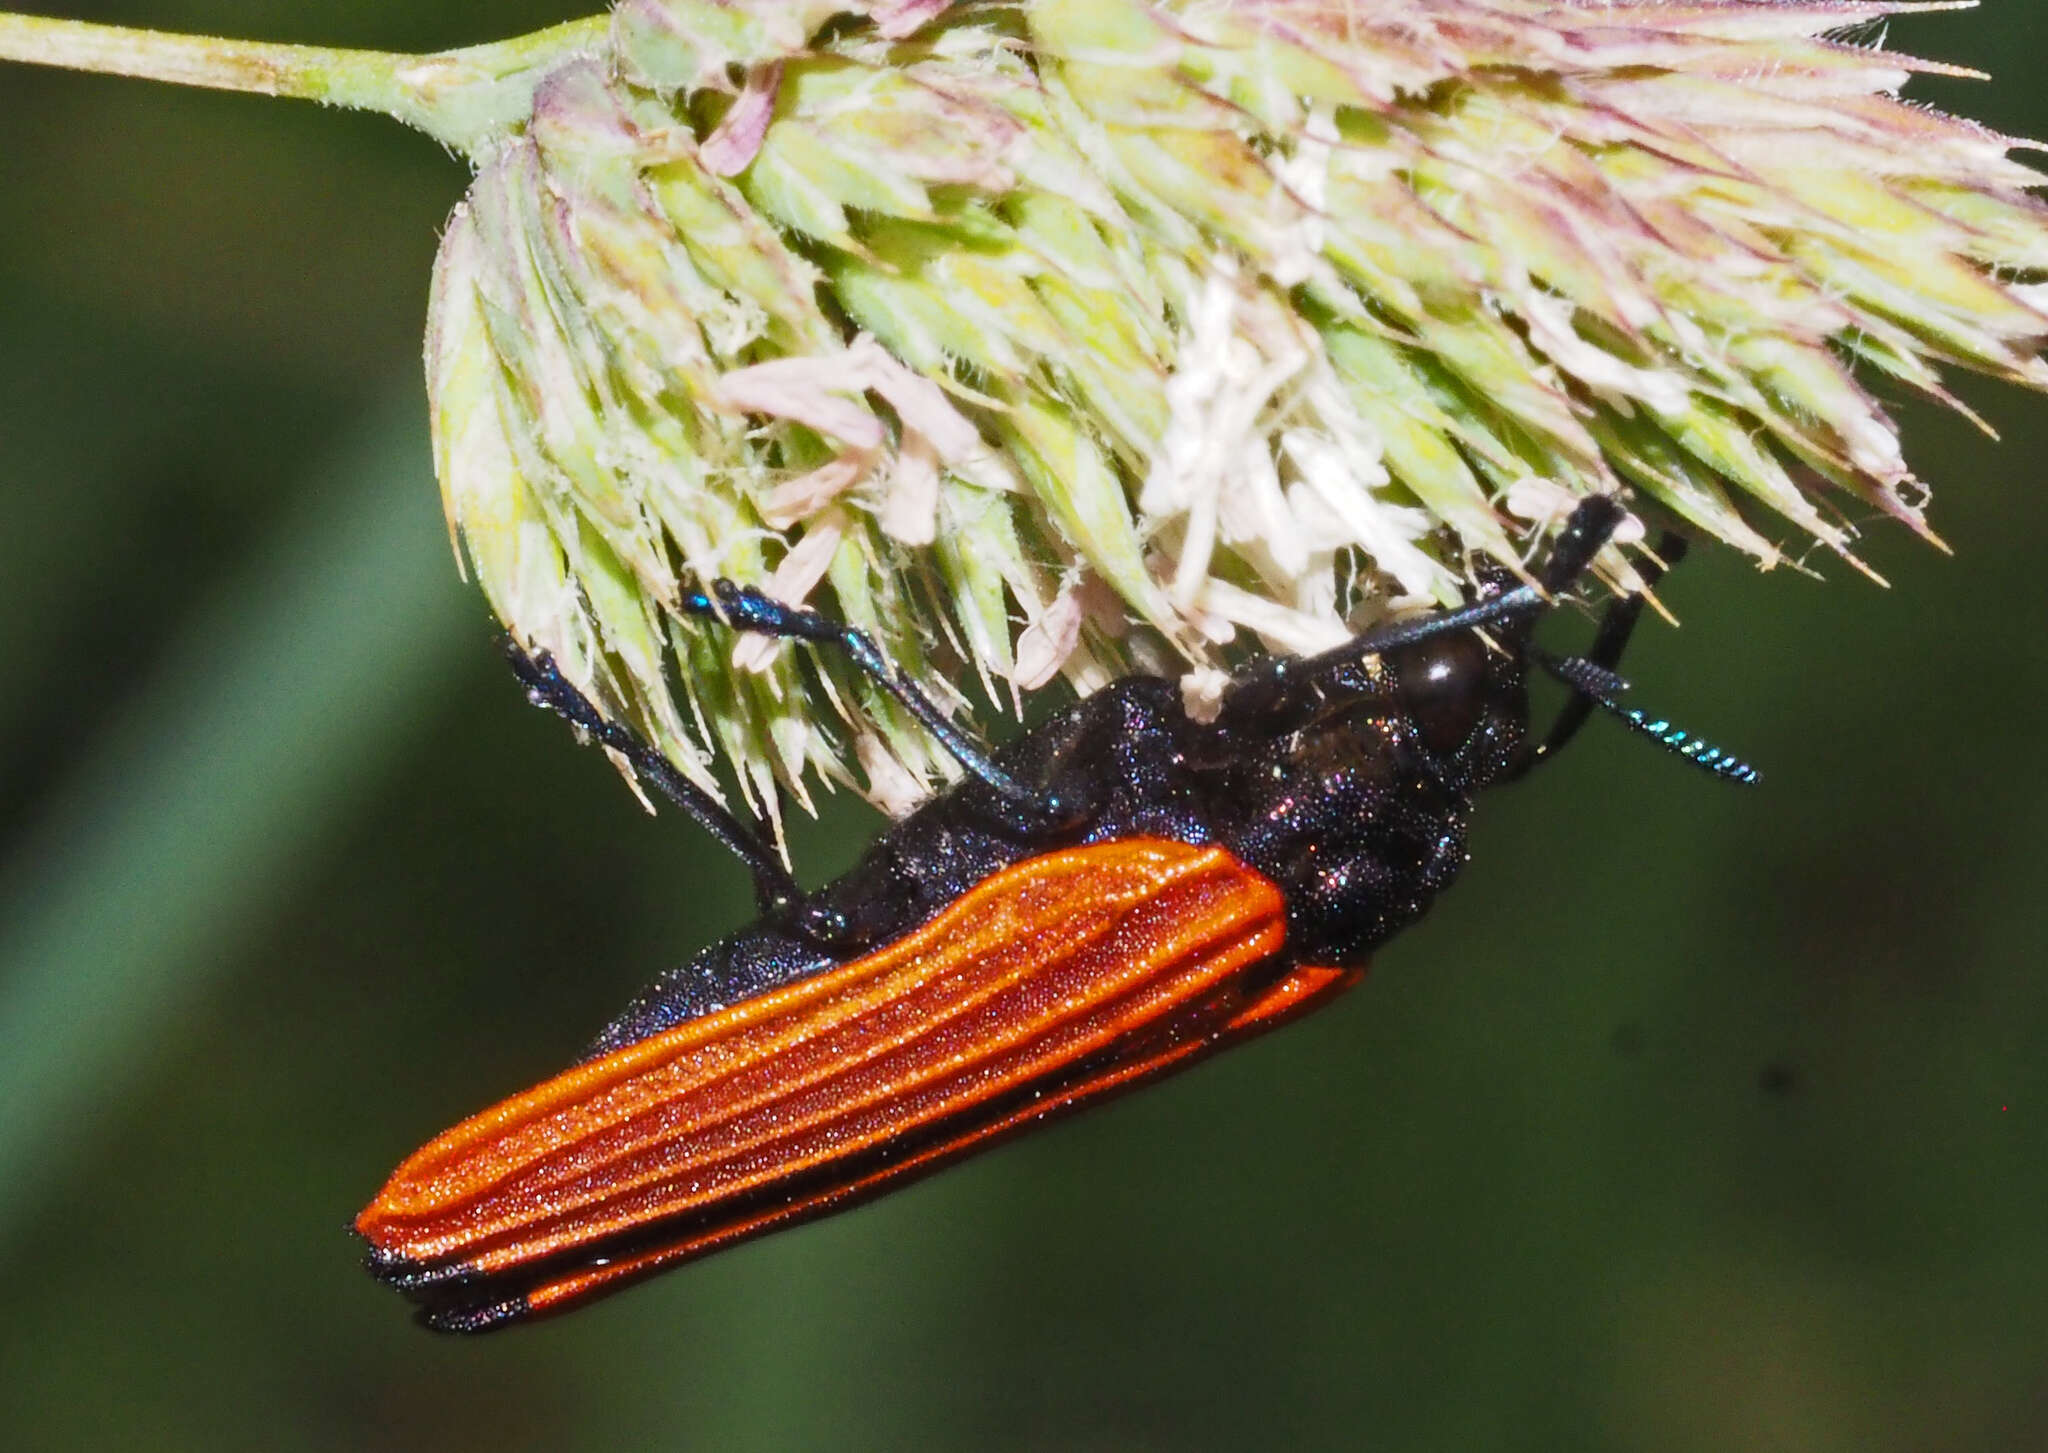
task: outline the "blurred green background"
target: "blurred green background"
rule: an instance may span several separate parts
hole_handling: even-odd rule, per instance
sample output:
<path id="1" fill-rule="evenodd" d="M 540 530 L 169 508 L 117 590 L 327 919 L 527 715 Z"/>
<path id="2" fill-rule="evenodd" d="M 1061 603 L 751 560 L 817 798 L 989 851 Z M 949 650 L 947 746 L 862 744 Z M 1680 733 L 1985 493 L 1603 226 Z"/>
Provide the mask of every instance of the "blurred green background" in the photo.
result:
<path id="1" fill-rule="evenodd" d="M 430 255 L 464 169 L 395 124 L 301 105 L 0 69 L 0 738 L 0 1422 L 14 1448 L 1242 1449 L 1993 1450 L 2048 1447 L 2048 979 L 2048 756 L 2042 751 L 2048 399 L 1966 386 L 2005 444 L 1919 413 L 1909 439 L 1956 559 L 1879 528 L 1868 544 L 1892 591 L 1703 559 L 1670 587 L 1685 630 L 1650 629 L 1632 665 L 1641 697 L 1764 764 L 1763 791 L 1727 790 L 1599 727 L 1554 770 L 1485 804 L 1468 878 L 1345 1002 L 1287 1033 L 850 1215 L 731 1252 L 563 1321 L 476 1342 L 431 1338 L 359 1270 L 345 1223 L 399 1156 L 461 1115 L 559 1068 L 640 981 L 747 915 L 744 879 L 674 814 L 647 820 L 599 757 L 519 700 L 480 600 L 456 579 L 429 470 L 417 359 Z M 504 36 L 581 12 L 533 0 L 474 6 L 410 0 L 70 0 L 77 16 L 313 42 L 423 49 Z M 2048 16 L 2026 0 L 1995 0 L 1979 13 L 1898 21 L 1892 43 L 2001 72 L 1999 85 L 1917 88 L 2011 131 L 2048 136 Z M 796 846 L 812 880 L 847 863 L 873 818 L 842 800 Z"/>

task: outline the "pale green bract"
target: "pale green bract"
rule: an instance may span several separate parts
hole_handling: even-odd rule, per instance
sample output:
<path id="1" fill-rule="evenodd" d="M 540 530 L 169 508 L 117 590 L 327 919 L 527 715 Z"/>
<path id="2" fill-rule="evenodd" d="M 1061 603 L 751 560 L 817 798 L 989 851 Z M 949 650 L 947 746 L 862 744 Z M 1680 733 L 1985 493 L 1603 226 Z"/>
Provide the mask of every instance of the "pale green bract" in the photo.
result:
<path id="1" fill-rule="evenodd" d="M 1944 364 L 2041 387 L 2048 221 L 2010 139 L 1898 99 L 1920 62 L 1879 48 L 1884 17 L 1939 6 L 1839 0 L 625 0 L 604 20 L 378 71 L 367 53 L 323 53 L 305 74 L 256 86 L 389 109 L 470 152 L 479 172 L 440 249 L 427 351 L 439 474 L 460 544 L 500 619 L 708 787 L 722 755 L 763 808 L 821 774 L 900 812 L 949 769 L 923 732 L 833 655 L 734 636 L 673 608 L 680 592 L 726 576 L 865 626 L 899 665 L 965 704 L 976 680 L 1007 704 L 1062 676 L 1083 692 L 1133 667 L 1180 676 L 1197 707 L 1244 653 L 1314 651 L 1390 610 L 1455 601 L 1477 558 L 1520 564 L 1584 493 L 1625 489 L 1635 516 L 1600 573 L 1626 591 L 1644 526 L 1681 522 L 1762 562 L 1852 555 L 1853 523 L 1888 517 L 1924 534 L 1923 499 L 1878 393 L 1946 402 Z"/>

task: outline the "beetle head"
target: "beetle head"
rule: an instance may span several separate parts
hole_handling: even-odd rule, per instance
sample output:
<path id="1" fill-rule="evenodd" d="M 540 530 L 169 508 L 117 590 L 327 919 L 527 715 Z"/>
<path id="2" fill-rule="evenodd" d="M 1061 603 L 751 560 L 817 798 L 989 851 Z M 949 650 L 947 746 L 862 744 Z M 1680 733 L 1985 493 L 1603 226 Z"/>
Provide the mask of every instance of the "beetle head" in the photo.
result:
<path id="1" fill-rule="evenodd" d="M 1529 708 L 1526 681 L 1530 636 L 1541 607 L 1490 611 L 1519 588 L 1505 571 L 1484 571 L 1460 617 L 1477 614 L 1481 624 L 1443 629 L 1444 616 L 1421 617 L 1360 638 L 1356 647 L 1296 661 L 1265 663 L 1235 681 L 1217 723 L 1236 752 L 1263 749 L 1272 762 L 1378 784 L 1405 778 L 1439 783 L 1462 798 L 1510 773 L 1527 734 Z"/>

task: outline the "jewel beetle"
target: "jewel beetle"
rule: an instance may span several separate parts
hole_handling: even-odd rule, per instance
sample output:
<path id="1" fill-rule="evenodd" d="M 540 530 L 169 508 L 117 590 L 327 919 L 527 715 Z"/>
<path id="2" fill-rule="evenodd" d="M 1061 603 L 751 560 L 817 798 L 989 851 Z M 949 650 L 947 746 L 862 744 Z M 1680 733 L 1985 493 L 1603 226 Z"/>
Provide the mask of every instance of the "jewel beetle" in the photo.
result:
<path id="1" fill-rule="evenodd" d="M 1487 570 L 1465 606 L 1379 627 L 1319 656 L 1259 660 L 1236 673 L 1211 721 L 1191 718 L 1174 682 L 1126 676 L 988 754 L 854 628 L 722 582 L 682 604 L 732 627 L 842 649 L 904 704 L 964 768 L 962 780 L 890 828 L 850 872 L 812 894 L 800 890 L 762 836 L 680 776 L 658 752 L 600 713 L 545 659 L 510 653 L 535 702 L 553 708 L 689 811 L 753 871 L 761 913 L 754 924 L 659 976 L 605 1027 L 578 1065 L 463 1122 L 406 1159 L 356 1221 L 373 1274 L 411 1299 L 430 1328 L 479 1332 L 555 1313 L 738 1241 L 849 1206 L 1025 1129 L 1196 1061 L 1325 1003 L 1361 976 L 1374 949 L 1421 916 L 1460 871 L 1473 795 L 1545 761 L 1599 708 L 1726 780 L 1755 781 L 1747 765 L 1622 703 L 1617 665 L 1643 604 L 1641 594 L 1615 598 L 1585 655 L 1554 657 L 1532 640 L 1538 619 L 1579 580 L 1624 515 L 1614 498 L 1588 496 L 1567 519 L 1533 581 Z M 1571 695 L 1545 735 L 1530 735 L 1530 667 L 1562 680 Z M 1684 546 L 1667 536 L 1656 555 L 1669 564 Z"/>

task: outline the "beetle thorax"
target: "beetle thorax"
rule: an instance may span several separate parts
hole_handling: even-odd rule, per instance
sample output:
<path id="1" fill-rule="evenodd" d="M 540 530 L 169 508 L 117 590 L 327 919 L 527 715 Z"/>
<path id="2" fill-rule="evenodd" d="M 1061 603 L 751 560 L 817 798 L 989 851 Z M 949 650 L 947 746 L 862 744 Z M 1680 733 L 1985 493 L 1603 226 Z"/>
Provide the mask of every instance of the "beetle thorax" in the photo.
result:
<path id="1" fill-rule="evenodd" d="M 1467 635 L 1456 635 L 1339 669 L 1295 686 L 1255 723 L 1241 720 L 1223 729 L 1216 760 L 1214 820 L 1233 850 L 1283 887 L 1290 905 L 1290 951 L 1305 961 L 1345 966 L 1362 963 L 1375 947 L 1423 914 L 1463 867 L 1471 797 L 1506 771 L 1526 731 L 1527 707 L 1520 659 Z"/>

